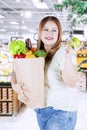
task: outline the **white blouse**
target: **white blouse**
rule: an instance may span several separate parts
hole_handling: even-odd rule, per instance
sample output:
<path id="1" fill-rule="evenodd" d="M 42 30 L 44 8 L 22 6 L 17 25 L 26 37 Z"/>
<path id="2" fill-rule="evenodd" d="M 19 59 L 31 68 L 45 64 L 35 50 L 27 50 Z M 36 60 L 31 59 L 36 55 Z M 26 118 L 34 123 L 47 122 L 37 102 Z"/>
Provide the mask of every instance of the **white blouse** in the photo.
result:
<path id="1" fill-rule="evenodd" d="M 66 110 L 71 111 L 77 110 L 78 104 L 78 94 L 74 86 L 74 88 L 73 88 L 64 84 L 62 77 L 62 71 L 64 67 L 65 59 L 65 47 L 63 46 L 62 45 L 58 51 L 57 51 L 52 60 L 51 63 L 47 63 L 45 69 L 45 105 L 48 106 L 52 106 L 56 109 Z"/>

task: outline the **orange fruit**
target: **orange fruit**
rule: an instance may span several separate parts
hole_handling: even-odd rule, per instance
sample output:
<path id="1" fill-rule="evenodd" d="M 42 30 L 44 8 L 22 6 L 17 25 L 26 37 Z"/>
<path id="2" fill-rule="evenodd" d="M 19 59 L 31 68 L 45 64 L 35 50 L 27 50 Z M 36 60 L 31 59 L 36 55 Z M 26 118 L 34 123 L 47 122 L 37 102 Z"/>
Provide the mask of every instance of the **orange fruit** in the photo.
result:
<path id="1" fill-rule="evenodd" d="M 35 52 L 37 49 L 38 48 L 33 47 L 32 46 L 31 51 Z"/>

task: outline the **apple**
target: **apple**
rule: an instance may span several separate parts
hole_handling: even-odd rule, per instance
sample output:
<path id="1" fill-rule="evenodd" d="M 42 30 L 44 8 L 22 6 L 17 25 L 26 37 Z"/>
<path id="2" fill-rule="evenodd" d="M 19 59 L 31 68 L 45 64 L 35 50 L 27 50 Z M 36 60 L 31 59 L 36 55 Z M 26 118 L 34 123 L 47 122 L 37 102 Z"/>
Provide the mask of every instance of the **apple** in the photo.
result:
<path id="1" fill-rule="evenodd" d="M 74 37 L 70 40 L 69 45 L 69 46 L 73 48 L 74 50 L 75 46 L 77 48 L 79 48 L 81 44 L 81 42 L 78 38 Z"/>

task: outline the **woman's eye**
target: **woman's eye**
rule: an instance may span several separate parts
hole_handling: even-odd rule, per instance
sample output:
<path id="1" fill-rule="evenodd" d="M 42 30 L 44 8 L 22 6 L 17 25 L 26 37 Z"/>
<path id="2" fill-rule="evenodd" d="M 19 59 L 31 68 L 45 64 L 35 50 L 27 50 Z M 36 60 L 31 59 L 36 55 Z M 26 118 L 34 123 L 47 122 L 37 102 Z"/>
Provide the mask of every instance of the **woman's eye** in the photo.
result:
<path id="1" fill-rule="evenodd" d="M 50 30 L 45 28 L 42 30 L 45 32 L 53 32 L 53 33 L 58 31 L 55 29 Z"/>
<path id="2" fill-rule="evenodd" d="M 48 29 L 43 29 L 43 31 L 48 31 Z"/>
<path id="3" fill-rule="evenodd" d="M 55 30 L 52 30 L 52 32 L 56 32 L 58 30 L 53 29 Z"/>

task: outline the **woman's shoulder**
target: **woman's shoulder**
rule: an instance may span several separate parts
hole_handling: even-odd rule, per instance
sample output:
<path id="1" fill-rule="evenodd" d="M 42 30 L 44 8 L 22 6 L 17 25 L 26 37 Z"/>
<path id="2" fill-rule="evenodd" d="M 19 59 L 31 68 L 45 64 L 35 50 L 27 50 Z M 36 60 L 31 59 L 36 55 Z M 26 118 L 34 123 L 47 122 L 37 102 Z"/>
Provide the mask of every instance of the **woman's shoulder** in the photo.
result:
<path id="1" fill-rule="evenodd" d="M 58 67 L 60 63 L 61 65 L 61 62 L 64 62 L 65 56 L 65 46 L 62 45 L 57 51 L 53 57 L 51 61 L 50 66 L 54 66 L 52 67 L 56 66 Z M 55 67 L 55 68 L 56 68 L 57 67 Z"/>
<path id="2" fill-rule="evenodd" d="M 65 45 L 61 45 L 59 49 L 58 48 L 57 53 L 65 51 L 66 46 Z"/>
<path id="3" fill-rule="evenodd" d="M 65 51 L 66 49 L 65 45 L 61 45 L 60 47 L 55 54 L 54 57 L 63 57 L 65 55 Z"/>

